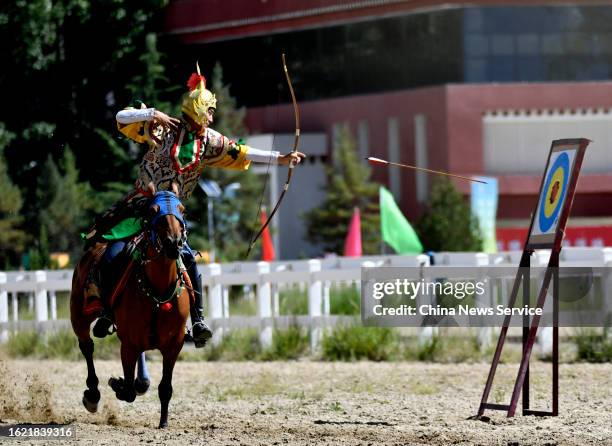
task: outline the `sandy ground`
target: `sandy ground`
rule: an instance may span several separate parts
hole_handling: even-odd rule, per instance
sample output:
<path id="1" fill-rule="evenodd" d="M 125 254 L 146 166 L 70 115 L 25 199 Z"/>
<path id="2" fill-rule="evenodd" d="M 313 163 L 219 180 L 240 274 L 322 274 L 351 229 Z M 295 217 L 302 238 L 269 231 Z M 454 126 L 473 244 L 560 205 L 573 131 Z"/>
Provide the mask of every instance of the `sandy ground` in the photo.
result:
<path id="1" fill-rule="evenodd" d="M 120 375 L 120 364 L 115 361 L 98 361 L 96 365 L 101 384 L 102 399 L 99 413 L 90 414 L 80 405 L 87 369 L 84 362 L 0 360 L 0 415 L 3 423 L 24 422 L 46 422 L 71 423 L 76 429 L 76 438 L 68 443 L 104 445 L 136 444 L 206 445 L 229 444 L 265 445 L 300 444 L 452 444 L 456 445 L 487 444 L 500 445 L 547 444 L 612 444 L 612 365 L 571 364 L 560 367 L 561 390 L 560 416 L 544 418 L 518 416 L 508 420 L 502 412 L 488 411 L 489 422 L 467 420 L 476 413 L 489 364 L 446 365 L 415 363 L 326 363 L 309 361 L 254 363 L 249 362 L 231 363 L 178 362 L 174 377 L 174 394 L 170 408 L 170 426 L 165 430 L 158 430 L 159 404 L 156 388 L 162 370 L 159 362 L 149 363 L 153 384 L 151 390 L 132 404 L 117 401 L 106 383 L 110 375 Z M 536 362 L 532 367 L 532 397 L 534 408 L 547 409 L 550 399 L 550 364 Z M 491 398 L 492 402 L 507 403 L 518 364 L 500 365 Z M 44 444 L 40 441 L 29 442 L 11 440 L 10 444 Z"/>

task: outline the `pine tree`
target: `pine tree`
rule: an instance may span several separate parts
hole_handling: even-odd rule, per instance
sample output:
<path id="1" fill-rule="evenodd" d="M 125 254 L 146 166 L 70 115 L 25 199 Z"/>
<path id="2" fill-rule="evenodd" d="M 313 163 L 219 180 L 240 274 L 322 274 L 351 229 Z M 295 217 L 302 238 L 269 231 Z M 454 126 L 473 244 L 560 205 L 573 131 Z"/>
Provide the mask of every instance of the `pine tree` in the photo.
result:
<path id="1" fill-rule="evenodd" d="M 380 246 L 380 220 L 378 198 L 379 185 L 369 180 L 371 173 L 369 167 L 360 162 L 356 149 L 356 144 L 347 124 L 340 128 L 338 145 L 333 154 L 335 163 L 327 169 L 328 183 L 325 188 L 326 199 L 320 208 L 315 208 L 305 214 L 308 238 L 313 243 L 322 243 L 326 251 L 341 254 L 353 210 L 356 206 L 361 210 L 362 249 L 364 254 L 375 254 L 379 252 Z"/>
<path id="2" fill-rule="evenodd" d="M 8 173 L 8 169 L 3 154 L 5 147 L 9 145 L 14 135 L 5 129 L 4 124 L 0 123 L 0 230 L 0 268 L 4 268 L 4 265 L 16 263 L 17 256 L 23 249 L 26 239 L 26 234 L 20 227 L 22 220 L 20 213 L 22 205 L 22 200 L 20 190 L 13 183 Z"/>
<path id="3" fill-rule="evenodd" d="M 473 215 L 467 202 L 448 179 L 437 179 L 432 188 L 430 199 L 425 211 L 415 228 L 425 249 L 429 251 L 480 251 L 482 247 L 482 237 L 479 230 L 477 218 Z"/>
<path id="4" fill-rule="evenodd" d="M 74 156 L 70 150 L 66 149 L 59 168 L 49 155 L 45 163 L 43 173 L 39 180 L 37 194 L 40 208 L 39 223 L 44 229 L 48 235 L 50 251 L 65 251 L 71 253 L 73 257 L 79 253 L 82 245 L 79 235 L 80 230 L 84 229 L 88 224 L 86 213 L 91 206 L 89 202 L 90 188 L 88 183 L 79 182 Z"/>

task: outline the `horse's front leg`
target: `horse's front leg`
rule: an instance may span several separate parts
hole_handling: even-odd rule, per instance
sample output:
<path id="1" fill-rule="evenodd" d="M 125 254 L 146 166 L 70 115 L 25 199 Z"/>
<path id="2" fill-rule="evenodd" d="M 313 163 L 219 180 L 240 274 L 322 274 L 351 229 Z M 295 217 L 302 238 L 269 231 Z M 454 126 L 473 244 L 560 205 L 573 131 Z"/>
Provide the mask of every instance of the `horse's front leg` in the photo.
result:
<path id="1" fill-rule="evenodd" d="M 161 410 L 159 426 L 160 429 L 168 426 L 168 411 L 169 403 L 173 392 L 172 381 L 173 370 L 182 346 L 181 344 L 177 347 L 173 345 L 171 348 L 162 350 L 163 360 L 163 375 L 158 387 L 158 394 L 161 405 Z"/>
<path id="2" fill-rule="evenodd" d="M 100 402 L 100 393 L 98 389 L 99 380 L 96 374 L 93 360 L 94 346 L 93 340 L 89 336 L 83 340 L 79 339 L 79 347 L 86 361 L 88 373 L 86 381 L 88 389 L 84 391 L 82 402 L 84 406 L 89 412 L 94 413 L 97 411 L 99 400 Z"/>
<path id="3" fill-rule="evenodd" d="M 134 385 L 134 376 L 137 359 L 140 353 L 126 342 L 122 342 L 121 347 L 121 356 L 124 374 L 124 378 L 110 378 L 109 385 L 115 392 L 117 398 L 130 403 L 134 401 L 136 397 L 136 393 Z"/>
<path id="4" fill-rule="evenodd" d="M 135 388 L 137 395 L 142 395 L 147 392 L 150 385 L 150 379 L 146 364 L 145 355 L 143 351 L 138 358 L 137 371 L 137 377 L 135 381 Z"/>

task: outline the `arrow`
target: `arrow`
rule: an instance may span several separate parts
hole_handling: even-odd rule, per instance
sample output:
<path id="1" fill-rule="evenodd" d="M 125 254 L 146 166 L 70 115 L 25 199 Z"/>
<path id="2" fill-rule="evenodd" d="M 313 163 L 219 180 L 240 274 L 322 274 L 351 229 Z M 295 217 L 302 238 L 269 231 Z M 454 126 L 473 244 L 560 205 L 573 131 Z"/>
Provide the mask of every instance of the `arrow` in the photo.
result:
<path id="1" fill-rule="evenodd" d="M 410 165 L 392 162 L 377 158 L 373 157 L 366 157 L 365 159 L 371 164 L 375 165 L 376 164 L 391 165 L 425 172 L 430 173 L 443 175 L 458 178 L 469 181 L 482 183 L 487 185 L 487 182 L 463 176 L 440 171 L 423 168 L 418 167 Z"/>

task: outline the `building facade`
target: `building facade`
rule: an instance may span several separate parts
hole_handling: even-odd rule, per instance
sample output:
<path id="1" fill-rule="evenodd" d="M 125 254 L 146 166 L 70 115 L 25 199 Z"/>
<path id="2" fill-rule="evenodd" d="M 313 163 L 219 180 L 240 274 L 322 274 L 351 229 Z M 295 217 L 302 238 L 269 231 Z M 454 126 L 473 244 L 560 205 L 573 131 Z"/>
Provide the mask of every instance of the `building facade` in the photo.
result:
<path id="1" fill-rule="evenodd" d="M 594 140 L 587 152 L 572 213 L 584 227 L 592 224 L 606 229 L 612 206 L 612 82 L 608 82 L 612 73 L 612 6 L 579 2 L 574 5 L 555 1 L 496 1 L 456 2 L 384 0 L 372 1 L 244 1 L 234 0 L 201 2 L 184 0 L 171 3 L 166 20 L 167 33 L 178 41 L 208 69 L 218 60 L 235 96 L 248 107 L 247 125 L 252 133 L 290 133 L 293 129 L 293 116 L 280 67 L 280 53 L 286 52 L 302 114 L 302 131 L 327 134 L 329 156 L 333 157 L 334 140 L 339 124 L 349 123 L 362 154 L 467 175 L 496 176 L 499 181 L 499 234 L 526 227 L 535 202 L 551 140 L 569 137 L 584 137 Z M 388 186 L 411 221 L 418 217 L 427 198 L 432 177 L 405 170 L 374 170 L 374 179 Z M 461 191 L 469 193 L 468 184 L 456 182 Z M 501 247 L 507 250 L 510 240 L 505 240 Z M 589 239 L 584 244 L 599 244 Z"/>

